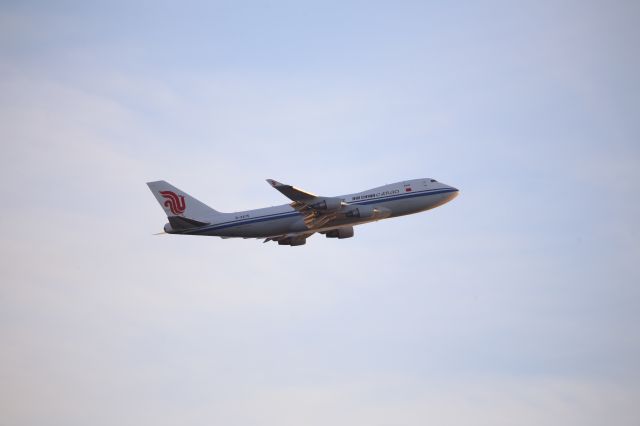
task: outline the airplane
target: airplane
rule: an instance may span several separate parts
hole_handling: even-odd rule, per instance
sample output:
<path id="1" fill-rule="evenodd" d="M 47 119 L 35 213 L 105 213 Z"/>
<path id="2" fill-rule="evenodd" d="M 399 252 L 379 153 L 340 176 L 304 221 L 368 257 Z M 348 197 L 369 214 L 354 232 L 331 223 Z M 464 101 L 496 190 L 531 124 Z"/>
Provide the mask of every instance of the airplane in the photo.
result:
<path id="1" fill-rule="evenodd" d="M 148 182 L 147 185 L 167 215 L 169 223 L 165 224 L 163 233 L 171 234 L 215 236 L 223 238 L 253 238 L 276 242 L 280 245 L 295 246 L 304 245 L 308 237 L 318 232 L 328 238 L 344 239 L 354 237 L 354 226 L 425 211 L 443 205 L 458 196 L 458 189 L 428 178 L 398 182 L 351 194 L 335 197 L 319 196 L 295 187 L 267 178 L 270 185 L 292 201 L 288 204 L 232 213 L 223 213 L 215 210 L 165 181 Z"/>

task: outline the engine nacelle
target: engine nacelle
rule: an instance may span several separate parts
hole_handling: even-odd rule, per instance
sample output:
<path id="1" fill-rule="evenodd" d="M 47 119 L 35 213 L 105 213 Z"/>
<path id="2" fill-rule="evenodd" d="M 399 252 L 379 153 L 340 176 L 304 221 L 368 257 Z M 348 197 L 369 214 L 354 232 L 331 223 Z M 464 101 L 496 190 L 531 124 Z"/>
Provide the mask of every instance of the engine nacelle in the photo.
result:
<path id="1" fill-rule="evenodd" d="M 306 243 L 306 238 L 289 238 L 278 241 L 278 244 L 281 245 L 298 246 L 305 245 Z"/>
<path id="2" fill-rule="evenodd" d="M 349 211 L 345 213 L 345 217 L 350 218 L 369 218 L 373 216 L 374 214 L 374 208 L 369 206 L 358 206 L 358 207 Z"/>
<path id="3" fill-rule="evenodd" d="M 323 210 L 339 210 L 342 206 L 342 198 L 332 197 L 330 198 L 322 198 L 315 202 L 309 205 L 314 209 Z"/>
<path id="4" fill-rule="evenodd" d="M 328 238 L 336 238 L 341 239 L 350 238 L 354 236 L 354 228 L 352 227 L 343 227 L 341 228 L 340 228 L 328 231 L 325 235 Z"/>

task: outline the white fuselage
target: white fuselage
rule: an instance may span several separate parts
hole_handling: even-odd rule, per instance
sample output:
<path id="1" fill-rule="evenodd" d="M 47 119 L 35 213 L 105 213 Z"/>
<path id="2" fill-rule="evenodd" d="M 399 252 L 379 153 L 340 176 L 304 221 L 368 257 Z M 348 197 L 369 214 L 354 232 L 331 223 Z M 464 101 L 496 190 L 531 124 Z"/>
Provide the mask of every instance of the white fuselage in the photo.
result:
<path id="1" fill-rule="evenodd" d="M 458 193 L 457 189 L 430 179 L 417 179 L 386 185 L 357 193 L 341 196 L 345 205 L 342 209 L 352 209 L 356 208 L 367 209 L 376 208 L 377 214 L 367 217 L 347 217 L 331 221 L 320 228 L 309 229 L 304 222 L 304 216 L 288 204 L 232 213 L 221 213 L 208 225 L 192 229 L 173 232 L 188 235 L 203 235 L 225 237 L 258 238 L 306 232 L 322 232 L 398 216 L 416 213 L 437 207 L 455 198 Z"/>

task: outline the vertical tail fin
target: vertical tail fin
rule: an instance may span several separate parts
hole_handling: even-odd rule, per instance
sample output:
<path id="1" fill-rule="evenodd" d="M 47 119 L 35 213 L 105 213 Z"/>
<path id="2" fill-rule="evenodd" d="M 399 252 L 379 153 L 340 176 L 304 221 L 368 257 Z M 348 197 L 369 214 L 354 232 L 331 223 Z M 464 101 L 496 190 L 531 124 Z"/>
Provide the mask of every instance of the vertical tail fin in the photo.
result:
<path id="1" fill-rule="evenodd" d="M 169 218 L 178 217 L 184 219 L 189 219 L 200 222 L 211 222 L 213 217 L 221 213 L 192 197 L 188 194 L 165 181 L 147 182 L 149 188 Z"/>

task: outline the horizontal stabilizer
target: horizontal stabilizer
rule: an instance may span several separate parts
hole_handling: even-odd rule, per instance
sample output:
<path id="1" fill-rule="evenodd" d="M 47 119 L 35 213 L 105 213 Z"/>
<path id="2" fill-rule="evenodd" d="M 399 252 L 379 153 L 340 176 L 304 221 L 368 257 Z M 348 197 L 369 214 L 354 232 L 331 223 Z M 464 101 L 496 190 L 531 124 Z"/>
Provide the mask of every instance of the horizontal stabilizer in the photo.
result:
<path id="1" fill-rule="evenodd" d="M 168 219 L 172 229 L 177 230 L 183 230 L 200 227 L 204 226 L 209 224 L 209 223 L 197 221 L 196 220 L 183 217 L 179 216 L 169 216 Z"/>

